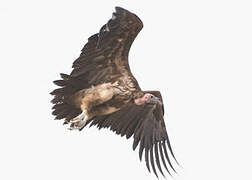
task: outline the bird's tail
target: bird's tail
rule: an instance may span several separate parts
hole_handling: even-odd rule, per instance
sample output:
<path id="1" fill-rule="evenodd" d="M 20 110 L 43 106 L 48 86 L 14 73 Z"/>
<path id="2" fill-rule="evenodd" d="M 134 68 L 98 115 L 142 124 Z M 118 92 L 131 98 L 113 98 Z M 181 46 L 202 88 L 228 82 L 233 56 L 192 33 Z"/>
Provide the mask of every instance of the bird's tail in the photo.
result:
<path id="1" fill-rule="evenodd" d="M 75 81 L 78 81 L 78 79 L 74 79 L 70 76 L 62 73 L 63 74 L 60 74 L 62 79 L 54 81 L 54 85 L 55 84 L 60 87 L 51 92 L 50 94 L 54 96 L 54 97 L 51 102 L 53 104 L 54 104 L 52 108 L 53 110 L 52 114 L 55 115 L 55 120 L 58 120 L 65 119 L 64 124 L 68 124 L 71 119 L 77 116 L 81 113 L 81 109 L 80 109 L 73 105 L 70 101 L 70 97 L 82 87 L 75 87 L 77 86 L 75 85 L 80 83 Z"/>

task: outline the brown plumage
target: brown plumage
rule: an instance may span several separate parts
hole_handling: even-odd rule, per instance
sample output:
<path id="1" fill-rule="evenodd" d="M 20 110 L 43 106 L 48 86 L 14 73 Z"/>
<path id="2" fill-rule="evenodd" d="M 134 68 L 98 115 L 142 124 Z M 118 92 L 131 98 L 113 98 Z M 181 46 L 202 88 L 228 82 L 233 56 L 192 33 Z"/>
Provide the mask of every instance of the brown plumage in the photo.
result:
<path id="1" fill-rule="evenodd" d="M 100 128 L 110 127 L 111 130 L 122 136 L 130 137 L 134 135 L 133 150 L 139 145 L 139 157 L 142 158 L 143 151 L 145 151 L 145 159 L 147 168 L 150 171 L 149 159 L 153 170 L 156 175 L 155 163 L 162 174 L 161 161 L 166 170 L 170 173 L 166 163 L 175 171 L 170 160 L 170 155 L 176 161 L 169 141 L 163 117 L 164 115 L 164 108 L 162 98 L 159 91 L 142 91 L 136 80 L 130 70 L 128 62 L 128 55 L 131 45 L 143 26 L 141 20 L 134 14 L 120 7 L 116 7 L 116 11 L 108 22 L 100 30 L 100 32 L 90 37 L 87 43 L 82 50 L 80 57 L 73 62 L 73 69 L 70 75 L 65 74 L 61 74 L 61 79 L 53 82 L 61 87 L 50 93 L 55 97 L 51 102 L 54 104 L 52 114 L 56 116 L 56 119 L 64 119 L 64 124 L 70 123 L 70 129 L 75 129 L 82 130 L 87 124 L 96 125 Z"/>

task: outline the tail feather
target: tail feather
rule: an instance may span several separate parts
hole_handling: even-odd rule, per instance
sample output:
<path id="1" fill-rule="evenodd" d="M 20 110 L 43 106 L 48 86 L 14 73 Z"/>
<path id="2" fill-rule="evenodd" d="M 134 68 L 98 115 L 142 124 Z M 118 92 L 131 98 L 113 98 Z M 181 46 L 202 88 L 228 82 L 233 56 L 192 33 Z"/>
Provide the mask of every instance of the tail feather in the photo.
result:
<path id="1" fill-rule="evenodd" d="M 65 111 L 62 111 L 58 114 L 57 115 L 55 119 L 60 119 L 58 120 L 65 118 L 69 113 L 71 109 L 65 109 Z"/>
<path id="2" fill-rule="evenodd" d="M 62 98 L 62 96 L 55 96 L 51 101 L 51 103 L 56 104 L 61 102 Z"/>
<path id="3" fill-rule="evenodd" d="M 77 116 L 81 113 L 81 110 L 79 109 L 72 109 L 71 113 L 70 113 L 66 116 L 65 120 L 68 122 L 72 119 Z"/>
<path id="4" fill-rule="evenodd" d="M 59 88 L 54 90 L 49 94 L 53 95 L 57 95 L 55 96 L 60 95 L 64 95 L 65 92 L 66 94 L 66 88 Z"/>
<path id="5" fill-rule="evenodd" d="M 51 108 L 54 109 L 62 109 L 66 107 L 68 105 L 62 104 L 56 104 Z"/>
<path id="6" fill-rule="evenodd" d="M 52 82 L 54 83 L 54 84 L 58 86 L 61 86 L 62 87 L 67 85 L 65 80 L 57 80 Z"/>
<path id="7" fill-rule="evenodd" d="M 56 120 L 65 119 L 65 124 L 69 123 L 69 121 L 73 118 L 77 116 L 81 113 L 81 110 L 75 106 L 72 102 L 71 98 L 73 94 L 82 89 L 83 89 L 82 84 L 79 80 L 70 76 L 66 74 L 61 73 L 60 75 L 62 79 L 54 81 L 53 83 L 60 87 L 49 93 L 55 97 L 51 100 L 52 105 L 53 104 L 54 104 L 52 108 L 52 113 L 55 117 Z"/>
<path id="8" fill-rule="evenodd" d="M 60 73 L 61 78 L 64 80 L 69 80 L 70 78 L 70 76 L 66 74 L 62 73 Z"/>

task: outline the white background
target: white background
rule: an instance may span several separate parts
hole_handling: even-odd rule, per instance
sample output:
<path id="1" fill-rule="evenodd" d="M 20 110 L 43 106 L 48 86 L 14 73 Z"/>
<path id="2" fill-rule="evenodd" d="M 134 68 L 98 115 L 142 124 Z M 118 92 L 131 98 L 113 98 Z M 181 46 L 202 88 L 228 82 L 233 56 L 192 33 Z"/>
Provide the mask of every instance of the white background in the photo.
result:
<path id="1" fill-rule="evenodd" d="M 63 180 L 72 179 L 78 180 L 89 179 L 155 179 L 154 175 L 148 173 L 144 163 L 139 163 L 138 152 L 132 152 L 132 139 L 127 140 L 107 130 L 98 131 L 94 128 L 86 128 L 81 132 L 75 131 L 69 132 L 66 126 L 62 126 L 62 121 L 53 121 L 50 102 L 52 98 L 49 94 L 55 87 L 51 81 L 58 79 L 61 72 L 67 73 L 71 72 L 71 64 L 79 56 L 80 52 L 88 37 L 95 33 L 110 19 L 115 6 L 121 6 L 137 14 L 143 21 L 144 27 L 134 43 L 130 53 L 130 63 L 132 71 L 143 89 L 150 90 L 161 90 L 164 99 L 166 115 L 166 124 L 174 151 L 183 168 L 176 167 L 179 173 L 173 177 L 178 180 L 247 179 L 252 179 L 251 169 L 252 155 L 251 137 L 252 105 L 252 6 L 251 1 L 239 0 L 210 0 L 206 1 L 198 0 L 134 1 L 111 0 L 101 1 L 96 0 L 62 1 L 24 1 L 0 1 L 0 77 L 1 87 L 0 100 L 1 104 L 0 149 L 0 179 L 6 180 L 13 179 L 59 179 Z"/>

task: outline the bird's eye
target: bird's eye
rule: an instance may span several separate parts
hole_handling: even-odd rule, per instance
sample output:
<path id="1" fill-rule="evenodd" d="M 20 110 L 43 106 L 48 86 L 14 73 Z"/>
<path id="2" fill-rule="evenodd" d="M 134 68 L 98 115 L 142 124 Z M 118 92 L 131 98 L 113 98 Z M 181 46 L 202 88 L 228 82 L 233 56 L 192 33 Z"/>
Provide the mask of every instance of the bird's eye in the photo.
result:
<path id="1" fill-rule="evenodd" d="M 149 97 L 153 98 L 155 96 L 152 95 Z"/>

